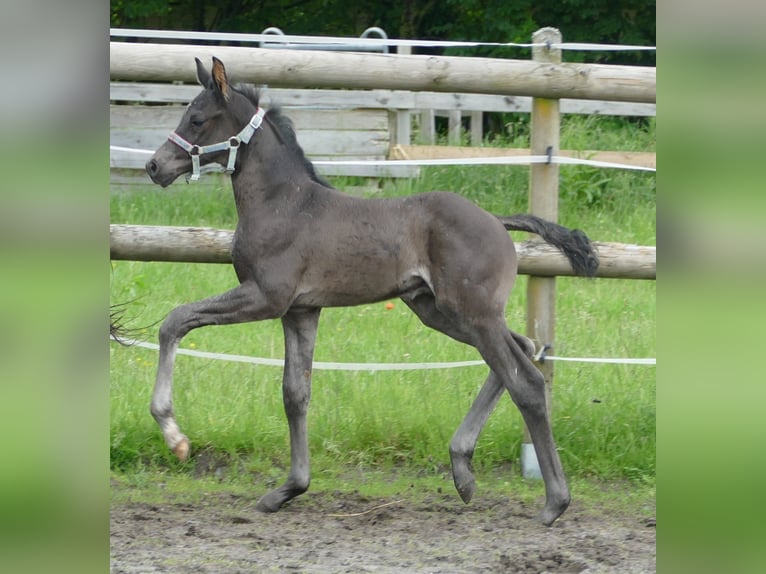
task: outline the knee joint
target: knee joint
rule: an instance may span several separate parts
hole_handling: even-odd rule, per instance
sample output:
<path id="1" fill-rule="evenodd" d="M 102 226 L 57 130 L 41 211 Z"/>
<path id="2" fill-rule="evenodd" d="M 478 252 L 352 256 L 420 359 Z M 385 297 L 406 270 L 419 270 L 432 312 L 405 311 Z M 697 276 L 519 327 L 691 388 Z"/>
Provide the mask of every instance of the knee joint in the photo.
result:
<path id="1" fill-rule="evenodd" d="M 170 313 L 162 323 L 159 330 L 159 339 L 161 343 L 169 343 L 178 338 L 177 331 L 178 333 L 178 327 L 173 312 Z"/>
<path id="2" fill-rule="evenodd" d="M 184 305 L 173 309 L 165 319 L 160 327 L 159 332 L 160 342 L 168 343 L 179 340 L 197 325 L 192 320 Z"/>
<path id="3" fill-rule="evenodd" d="M 449 446 L 449 453 L 451 458 L 458 457 L 463 457 L 472 458 L 474 453 L 474 448 L 462 445 L 460 441 L 454 438 L 453 438 Z"/>

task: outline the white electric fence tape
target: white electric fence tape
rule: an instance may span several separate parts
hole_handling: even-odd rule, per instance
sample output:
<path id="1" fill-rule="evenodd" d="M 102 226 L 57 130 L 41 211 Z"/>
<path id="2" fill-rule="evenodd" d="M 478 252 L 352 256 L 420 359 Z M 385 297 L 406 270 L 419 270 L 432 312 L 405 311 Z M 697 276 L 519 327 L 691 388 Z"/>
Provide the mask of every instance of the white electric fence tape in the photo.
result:
<path id="1" fill-rule="evenodd" d="M 459 368 L 485 365 L 484 360 L 474 360 L 472 361 L 413 363 L 363 363 L 313 362 L 313 370 L 364 371 L 372 372 L 383 371 L 422 370 Z M 284 367 L 284 360 L 253 357 L 238 355 L 216 353 L 179 348 L 176 354 L 202 358 L 247 363 L 265 366 Z M 656 358 L 627 359 L 623 358 L 580 358 L 545 356 L 545 360 L 575 361 L 580 362 L 623 364 L 656 365 Z M 152 343 L 134 340 L 121 340 L 122 344 L 153 350 L 159 350 L 159 345 Z"/>
<path id="2" fill-rule="evenodd" d="M 549 44 L 539 43 L 488 42 L 420 40 L 379 38 L 316 36 L 269 34 L 256 34 L 162 30 L 151 30 L 110 28 L 110 37 L 215 41 L 259 42 L 265 44 L 311 44 L 375 46 L 444 47 L 512 47 L 523 48 L 544 47 Z M 582 51 L 656 51 L 656 46 L 614 45 L 587 43 L 563 42 L 550 44 L 551 48 Z"/>
<path id="3" fill-rule="evenodd" d="M 424 166 L 477 165 L 524 165 L 546 163 L 552 163 L 564 165 L 583 165 L 595 167 L 609 168 L 656 172 L 656 168 L 575 158 L 560 156 L 534 155 L 519 156 L 472 158 L 455 158 L 404 160 L 320 160 L 311 162 L 317 167 L 328 166 Z M 138 154 L 151 155 L 155 151 L 110 145 L 110 151 L 130 152 Z"/>

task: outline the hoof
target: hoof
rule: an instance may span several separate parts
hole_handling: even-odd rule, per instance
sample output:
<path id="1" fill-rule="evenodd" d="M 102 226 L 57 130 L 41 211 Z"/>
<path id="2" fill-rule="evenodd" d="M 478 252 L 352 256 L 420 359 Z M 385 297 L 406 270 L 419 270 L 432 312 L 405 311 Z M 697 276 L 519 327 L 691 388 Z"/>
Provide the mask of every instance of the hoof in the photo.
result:
<path id="1" fill-rule="evenodd" d="M 537 517 L 542 524 L 546 526 L 551 526 L 564 512 L 568 508 L 570 500 L 568 498 L 561 502 L 551 507 L 547 505 Z"/>
<path id="2" fill-rule="evenodd" d="M 185 436 L 172 450 L 178 459 L 183 462 L 187 460 L 190 450 L 190 444 L 187 438 Z"/>
<path id="3" fill-rule="evenodd" d="M 277 512 L 282 505 L 269 500 L 269 495 L 266 495 L 260 499 L 256 505 L 256 510 L 265 513 L 273 513 Z"/>
<path id="4" fill-rule="evenodd" d="M 463 453 L 458 454 L 451 446 L 450 451 L 450 455 L 452 470 L 453 482 L 457 491 L 464 503 L 469 503 L 472 498 L 476 488 L 476 483 L 474 478 L 471 460 L 472 452 L 467 454 Z"/>
<path id="5" fill-rule="evenodd" d="M 456 489 L 462 500 L 465 504 L 469 503 L 473 496 L 476 488 L 476 484 L 474 480 L 472 480 L 469 482 L 461 485 L 455 484 Z"/>
<path id="6" fill-rule="evenodd" d="M 308 490 L 308 481 L 298 486 L 294 480 L 288 480 L 284 485 L 269 492 L 262 497 L 256 505 L 256 510 L 266 513 L 273 513 L 278 511 L 284 504 Z"/>

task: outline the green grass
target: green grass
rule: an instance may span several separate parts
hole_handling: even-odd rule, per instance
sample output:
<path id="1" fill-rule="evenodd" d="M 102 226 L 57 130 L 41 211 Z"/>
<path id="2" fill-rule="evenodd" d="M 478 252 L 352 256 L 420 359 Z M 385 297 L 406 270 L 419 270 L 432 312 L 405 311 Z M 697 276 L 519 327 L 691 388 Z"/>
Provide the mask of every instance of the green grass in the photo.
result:
<path id="1" fill-rule="evenodd" d="M 310 442 L 315 480 L 337 480 L 350 470 L 373 473 L 395 469 L 409 474 L 443 476 L 448 464 L 447 444 L 487 375 L 484 366 L 450 370 L 378 372 L 315 371 L 310 417 Z M 626 480 L 653 484 L 655 472 L 655 367 L 557 362 L 555 369 L 553 415 L 554 432 L 566 472 L 575 479 Z M 175 408 L 179 423 L 197 450 L 235 461 L 244 474 L 257 473 L 280 480 L 289 461 L 287 429 L 281 402 L 281 369 L 179 356 L 176 363 Z M 557 356 L 656 357 L 655 324 L 656 285 L 653 281 L 557 279 Z M 403 304 L 395 300 L 393 310 L 382 304 L 322 311 L 315 359 L 319 361 L 354 362 L 422 362 L 478 359 L 476 351 L 422 326 Z M 655 241 L 655 175 L 577 167 L 561 167 L 560 223 L 585 230 L 593 240 L 654 245 Z M 156 365 L 156 351 L 111 345 L 111 464 L 114 471 L 131 475 L 157 471 L 185 476 L 193 473 L 193 464 L 175 462 L 148 410 Z M 112 262 L 111 303 L 130 303 L 125 311 L 129 326 L 143 329 L 142 338 L 156 342 L 157 325 L 174 306 L 222 292 L 237 284 L 232 268 L 224 265 Z M 111 220 L 116 223 L 234 227 L 235 214 L 230 190 L 190 185 L 164 191 L 157 187 L 112 193 Z M 528 179 L 527 167 L 426 168 L 417 181 L 387 181 L 377 195 L 393 196 L 437 189 L 457 191 L 493 213 L 506 214 L 526 211 Z M 654 150 L 654 120 L 637 124 L 596 118 L 573 118 L 562 125 L 562 149 Z M 281 326 L 274 321 L 194 330 L 184 340 L 181 347 L 278 359 L 283 356 Z M 474 458 L 478 472 L 490 473 L 518 461 L 523 422 L 508 397 L 501 401 L 482 434 Z M 508 303 L 508 325 L 523 333 L 525 321 L 526 277 L 520 277 Z M 334 180 L 341 189 L 356 180 Z"/>

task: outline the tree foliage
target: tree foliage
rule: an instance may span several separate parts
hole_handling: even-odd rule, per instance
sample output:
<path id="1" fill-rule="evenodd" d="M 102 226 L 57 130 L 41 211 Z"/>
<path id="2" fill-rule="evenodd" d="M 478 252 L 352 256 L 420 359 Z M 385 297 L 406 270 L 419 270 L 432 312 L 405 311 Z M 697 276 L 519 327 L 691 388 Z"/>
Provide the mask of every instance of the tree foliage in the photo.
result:
<path id="1" fill-rule="evenodd" d="M 656 0 L 398 0 L 351 2 L 336 0 L 111 0 L 111 23 L 112 27 L 259 33 L 271 26 L 280 27 L 286 34 L 358 36 L 368 27 L 379 26 L 392 38 L 484 41 L 489 42 L 529 42 L 533 31 L 544 26 L 560 28 L 564 41 L 656 45 Z M 654 52 L 566 52 L 565 61 L 581 61 L 655 65 Z M 452 54 L 506 57 L 520 57 L 518 52 L 504 48 L 487 48 L 447 51 Z"/>

